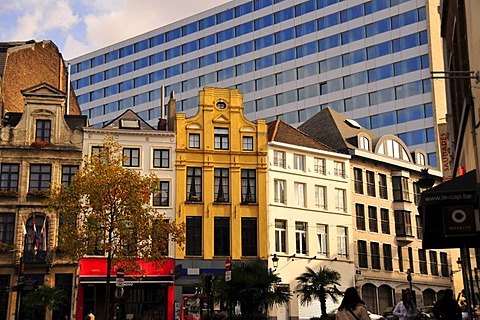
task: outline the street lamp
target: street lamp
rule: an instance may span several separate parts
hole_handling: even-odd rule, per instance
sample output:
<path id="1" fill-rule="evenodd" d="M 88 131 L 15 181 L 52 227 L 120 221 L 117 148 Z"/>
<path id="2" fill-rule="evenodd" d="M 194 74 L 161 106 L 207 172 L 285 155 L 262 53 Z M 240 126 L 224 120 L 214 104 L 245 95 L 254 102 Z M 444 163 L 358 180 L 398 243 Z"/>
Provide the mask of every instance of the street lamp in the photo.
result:
<path id="1" fill-rule="evenodd" d="M 279 259 L 275 253 L 272 258 L 273 268 L 273 269 L 275 272 L 278 266 L 278 263 Z"/>
<path id="2" fill-rule="evenodd" d="M 423 189 L 430 189 L 433 185 L 435 182 L 435 178 L 431 175 L 428 172 L 428 168 L 423 168 L 425 169 L 421 169 L 421 173 L 420 177 L 418 181 L 418 186 Z"/>

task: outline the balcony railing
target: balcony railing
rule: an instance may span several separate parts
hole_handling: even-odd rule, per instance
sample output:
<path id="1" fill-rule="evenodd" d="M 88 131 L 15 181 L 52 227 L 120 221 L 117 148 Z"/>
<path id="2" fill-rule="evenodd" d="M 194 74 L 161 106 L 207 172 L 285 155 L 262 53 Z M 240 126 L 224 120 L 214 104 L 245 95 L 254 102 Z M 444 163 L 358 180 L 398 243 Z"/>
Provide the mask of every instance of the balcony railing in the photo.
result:
<path id="1" fill-rule="evenodd" d="M 25 250 L 24 252 L 23 250 L 23 262 L 26 264 L 52 264 L 53 258 L 53 251 L 44 251 L 40 250 L 36 251 L 29 251 Z"/>

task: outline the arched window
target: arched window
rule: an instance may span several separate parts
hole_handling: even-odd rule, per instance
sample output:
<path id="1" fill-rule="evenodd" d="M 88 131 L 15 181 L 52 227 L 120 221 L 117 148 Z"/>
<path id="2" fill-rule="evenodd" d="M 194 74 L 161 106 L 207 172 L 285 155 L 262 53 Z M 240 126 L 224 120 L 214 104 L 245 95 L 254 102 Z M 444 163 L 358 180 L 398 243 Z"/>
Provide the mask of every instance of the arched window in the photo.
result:
<path id="1" fill-rule="evenodd" d="M 393 290 L 390 286 L 386 285 L 382 285 L 378 288 L 379 306 L 379 313 L 382 314 L 383 312 L 387 307 L 394 306 L 393 295 Z"/>
<path id="2" fill-rule="evenodd" d="M 367 137 L 363 136 L 360 136 L 359 139 L 360 139 L 359 148 L 365 150 L 370 151 L 370 141 Z"/>
<path id="3" fill-rule="evenodd" d="M 377 289 L 375 285 L 368 283 L 362 286 L 362 298 L 366 305 L 368 309 L 369 310 L 373 313 L 378 313 L 377 296 Z"/>

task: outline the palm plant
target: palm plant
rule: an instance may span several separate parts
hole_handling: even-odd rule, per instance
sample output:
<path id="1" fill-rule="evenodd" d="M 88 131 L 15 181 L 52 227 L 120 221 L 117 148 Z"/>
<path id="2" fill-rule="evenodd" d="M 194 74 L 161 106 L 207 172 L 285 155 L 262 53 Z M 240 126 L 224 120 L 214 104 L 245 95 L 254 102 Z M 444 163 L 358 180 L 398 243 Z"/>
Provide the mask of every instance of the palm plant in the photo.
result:
<path id="1" fill-rule="evenodd" d="M 306 267 L 306 271 L 296 278 L 298 282 L 296 291 L 300 299 L 300 303 L 303 305 L 308 305 L 314 301 L 312 300 L 319 300 L 321 309 L 321 319 L 325 319 L 327 317 L 326 304 L 327 295 L 331 298 L 334 303 L 338 302 L 337 296 L 338 297 L 343 295 L 336 287 L 339 283 L 341 277 L 338 272 L 325 266 L 321 266 L 318 271 L 315 271 L 309 267 Z"/>

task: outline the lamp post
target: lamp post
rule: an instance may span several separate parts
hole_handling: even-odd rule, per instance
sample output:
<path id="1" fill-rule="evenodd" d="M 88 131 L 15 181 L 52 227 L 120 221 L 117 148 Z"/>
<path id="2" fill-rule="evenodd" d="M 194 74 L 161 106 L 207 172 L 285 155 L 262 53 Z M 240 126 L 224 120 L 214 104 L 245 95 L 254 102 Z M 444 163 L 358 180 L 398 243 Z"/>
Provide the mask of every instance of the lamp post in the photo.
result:
<path id="1" fill-rule="evenodd" d="M 278 267 L 278 263 L 279 259 L 275 253 L 272 258 L 273 271 L 276 271 Z"/>
<path id="2" fill-rule="evenodd" d="M 409 291 L 412 295 L 413 294 L 412 289 L 412 277 L 411 273 L 412 273 L 410 269 L 407 269 L 407 277 L 406 277 L 409 284 Z"/>

